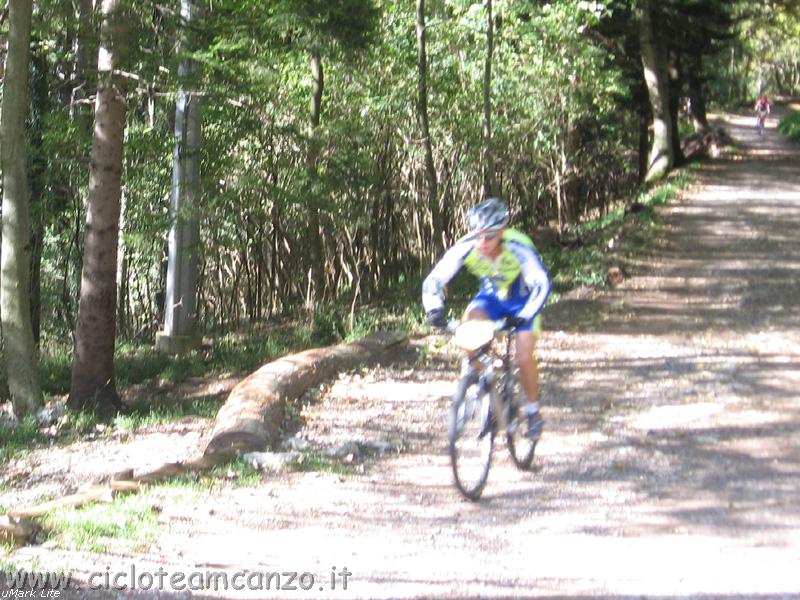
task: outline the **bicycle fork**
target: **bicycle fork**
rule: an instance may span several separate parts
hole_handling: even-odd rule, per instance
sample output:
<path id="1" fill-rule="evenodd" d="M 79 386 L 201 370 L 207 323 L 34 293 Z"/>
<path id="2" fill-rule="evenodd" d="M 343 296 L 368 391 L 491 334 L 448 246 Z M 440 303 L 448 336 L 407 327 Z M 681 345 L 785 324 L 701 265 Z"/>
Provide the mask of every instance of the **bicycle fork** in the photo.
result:
<path id="1" fill-rule="evenodd" d="M 491 387 L 491 400 L 492 412 L 495 416 L 497 431 L 507 431 L 510 425 L 508 412 L 506 409 L 506 404 L 503 397 L 505 391 L 498 388 L 497 382 Z"/>
<path id="2" fill-rule="evenodd" d="M 508 412 L 503 397 L 504 391 L 499 388 L 494 371 L 490 371 L 481 375 L 479 383 L 484 393 L 488 393 L 489 399 L 489 405 L 483 429 L 480 435 L 481 438 L 491 431 L 495 433 L 504 431 L 508 431 L 510 425 Z"/>
<path id="3" fill-rule="evenodd" d="M 476 377 L 481 395 L 489 394 L 489 405 L 483 429 L 479 437 L 483 437 L 492 430 L 496 432 L 509 430 L 509 417 L 503 397 L 505 390 L 499 389 L 499 382 L 496 376 L 497 369 L 491 357 L 485 355 L 478 357 L 464 357 L 461 370 L 462 377 L 468 375 Z"/>

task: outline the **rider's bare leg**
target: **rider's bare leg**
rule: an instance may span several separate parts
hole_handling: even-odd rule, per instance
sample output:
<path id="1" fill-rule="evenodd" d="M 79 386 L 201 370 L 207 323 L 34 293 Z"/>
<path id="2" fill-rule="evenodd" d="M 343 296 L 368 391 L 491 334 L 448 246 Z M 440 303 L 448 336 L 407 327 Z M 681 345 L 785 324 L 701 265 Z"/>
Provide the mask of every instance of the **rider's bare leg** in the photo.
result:
<path id="1" fill-rule="evenodd" d="M 516 334 L 516 360 L 520 370 L 520 381 L 528 401 L 524 412 L 527 414 L 528 424 L 527 437 L 536 444 L 541 435 L 544 421 L 541 416 L 539 402 L 539 380 L 537 360 L 535 353 L 537 336 L 532 331 L 523 331 Z"/>
<path id="2" fill-rule="evenodd" d="M 489 318 L 488 314 L 483 310 L 479 308 L 473 307 L 472 308 L 468 307 L 468 308 L 464 315 L 463 320 L 488 320 Z"/>
<path id="3" fill-rule="evenodd" d="M 538 366 L 536 356 L 536 345 L 537 337 L 532 331 L 519 331 L 516 336 L 516 351 L 515 358 L 520 371 L 520 381 L 529 404 L 529 410 L 533 410 L 538 409 L 539 393 L 539 379 Z"/>

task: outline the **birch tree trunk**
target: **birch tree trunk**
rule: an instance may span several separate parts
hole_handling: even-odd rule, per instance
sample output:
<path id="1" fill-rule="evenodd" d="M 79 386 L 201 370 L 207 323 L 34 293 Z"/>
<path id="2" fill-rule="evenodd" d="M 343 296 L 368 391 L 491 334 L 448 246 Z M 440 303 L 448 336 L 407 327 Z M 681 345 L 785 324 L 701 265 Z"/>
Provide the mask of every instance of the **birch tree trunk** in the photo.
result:
<path id="1" fill-rule="evenodd" d="M 32 0 L 9 0 L 9 15 L 8 51 L 6 56 L 1 113 L 2 127 L 0 134 L 2 141 L 1 156 L 3 179 L 2 220 L 2 244 L 0 264 L 0 314 L 5 350 L 5 362 L 14 415 L 23 417 L 35 411 L 42 403 L 42 394 L 39 381 L 30 310 L 30 290 L 31 238 L 28 178 L 26 169 L 27 149 L 25 134 L 25 122 L 27 110 Z"/>
<path id="2" fill-rule="evenodd" d="M 75 339 L 75 352 L 68 405 L 74 409 L 96 409 L 103 414 L 112 414 L 122 408 L 115 384 L 114 367 L 114 351 L 116 328 L 116 276 L 120 210 L 123 145 L 126 116 L 124 80 L 114 75 L 114 69 L 119 67 L 126 52 L 127 24 L 120 10 L 121 0 L 103 0 L 98 61 L 98 85 L 95 107 L 95 120 L 90 162 L 89 193 L 84 242 L 84 255 Z"/>
<path id="3" fill-rule="evenodd" d="M 324 76 L 320 52 L 317 48 L 311 51 L 310 66 L 312 78 L 312 90 L 310 104 L 310 114 L 309 147 L 307 159 L 307 164 L 310 181 L 309 189 L 311 190 L 308 212 L 309 224 L 308 230 L 309 236 L 309 248 L 311 260 L 310 284 L 312 288 L 306 299 L 307 306 L 310 307 L 323 298 L 325 289 L 324 255 L 320 225 L 319 208 L 315 205 L 316 199 L 316 183 L 317 165 L 319 153 L 319 142 L 317 138 L 317 129 L 321 121 L 322 101 L 324 86 Z"/>
<path id="4" fill-rule="evenodd" d="M 665 176 L 674 166 L 673 146 L 673 128 L 669 102 L 669 77 L 663 44 L 658 38 L 654 29 L 652 0 L 642 0 L 639 12 L 640 19 L 639 28 L 642 64 L 652 112 L 652 139 L 647 162 L 646 182 L 655 181 Z"/>
<path id="5" fill-rule="evenodd" d="M 157 347 L 168 352 L 181 353 L 193 347 L 197 341 L 195 329 L 196 320 L 200 230 L 199 223 L 201 134 L 202 107 L 200 95 L 184 89 L 179 91 L 176 101 L 176 114 L 174 134 L 172 200 L 171 213 L 172 223 L 169 235 L 168 268 L 167 267 L 164 331 L 158 334 L 156 341 Z M 181 18 L 185 29 L 181 50 L 189 50 L 191 45 L 188 29 L 204 14 L 203 0 L 181 0 Z M 179 75 L 184 87 L 192 85 L 199 68 L 195 61 L 184 57 L 179 68 Z"/>
<path id="6" fill-rule="evenodd" d="M 484 196 L 499 197 L 499 191 L 496 179 L 494 157 L 492 147 L 491 97 L 492 67 L 493 58 L 494 30 L 492 0 L 486 0 L 487 25 L 486 40 L 487 45 L 484 68 L 483 89 L 483 126 L 484 148 Z"/>
<path id="7" fill-rule="evenodd" d="M 438 194 L 438 180 L 433 156 L 432 143 L 429 126 L 427 81 L 428 77 L 426 49 L 426 35 L 425 0 L 417 0 L 416 7 L 418 55 L 418 84 L 417 115 L 425 156 L 425 169 L 428 186 L 428 204 L 431 215 L 432 226 L 430 255 L 431 265 L 442 252 L 444 247 L 443 226 Z"/>

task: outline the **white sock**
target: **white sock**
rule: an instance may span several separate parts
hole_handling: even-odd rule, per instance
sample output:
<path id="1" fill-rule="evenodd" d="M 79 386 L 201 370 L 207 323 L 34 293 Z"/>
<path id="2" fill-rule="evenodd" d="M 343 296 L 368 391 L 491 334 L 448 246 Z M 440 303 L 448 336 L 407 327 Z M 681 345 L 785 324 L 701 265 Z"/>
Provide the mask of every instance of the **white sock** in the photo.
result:
<path id="1" fill-rule="evenodd" d="M 531 415 L 536 414 L 540 409 L 539 403 L 540 402 L 537 401 L 533 402 L 528 402 L 526 405 L 526 414 Z"/>

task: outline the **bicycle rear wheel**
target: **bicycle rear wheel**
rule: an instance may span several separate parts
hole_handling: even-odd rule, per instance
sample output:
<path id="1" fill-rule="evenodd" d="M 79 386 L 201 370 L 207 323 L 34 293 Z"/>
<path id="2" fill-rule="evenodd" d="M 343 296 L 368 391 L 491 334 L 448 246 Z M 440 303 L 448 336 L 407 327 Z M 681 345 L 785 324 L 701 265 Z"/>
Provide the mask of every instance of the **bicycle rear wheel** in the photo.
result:
<path id="1" fill-rule="evenodd" d="M 529 470 L 535 454 L 536 442 L 531 441 L 527 436 L 528 428 L 527 417 L 525 413 L 520 384 L 516 372 L 506 374 L 503 383 L 502 392 L 506 401 L 510 407 L 509 422 L 506 438 L 508 449 L 511 457 L 516 466 L 522 470 Z"/>
<path id="2" fill-rule="evenodd" d="M 448 433 L 450 458 L 456 486 L 465 497 L 474 501 L 480 497 L 487 480 L 491 463 L 494 438 L 494 428 L 489 425 L 490 393 L 485 384 L 476 373 L 469 373 L 460 380 L 451 405 Z"/>

